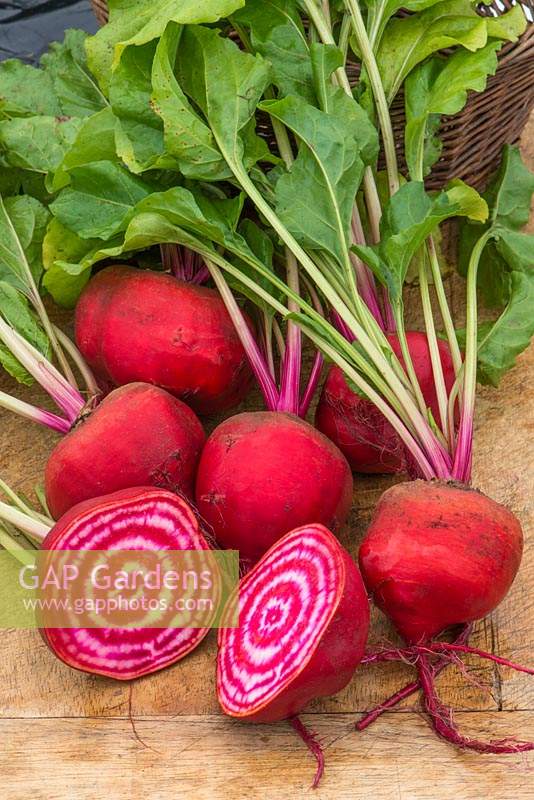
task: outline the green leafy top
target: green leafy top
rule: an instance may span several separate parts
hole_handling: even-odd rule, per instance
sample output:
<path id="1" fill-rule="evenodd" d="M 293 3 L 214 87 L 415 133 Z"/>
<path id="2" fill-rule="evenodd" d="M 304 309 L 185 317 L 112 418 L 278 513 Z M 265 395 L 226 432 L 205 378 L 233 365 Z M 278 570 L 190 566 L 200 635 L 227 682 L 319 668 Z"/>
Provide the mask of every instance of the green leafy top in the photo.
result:
<path id="1" fill-rule="evenodd" d="M 243 6 L 245 0 L 181 0 L 180 4 L 172 0 L 109 0 L 109 23 L 87 42 L 87 49 L 89 64 L 93 73 L 97 78 L 104 92 L 108 92 L 112 69 L 117 65 L 124 50 L 129 46 L 139 46 L 160 38 L 170 21 L 184 25 L 214 22 Z"/>
<path id="2" fill-rule="evenodd" d="M 475 243 L 483 234 L 489 237 L 479 268 L 478 279 L 481 293 L 489 306 L 504 309 L 495 322 L 482 324 L 478 351 L 478 377 L 481 382 L 497 385 L 505 372 L 513 366 L 516 358 L 528 345 L 534 333 L 534 236 L 520 231 L 528 220 L 532 197 L 534 193 L 534 174 L 528 171 L 523 163 L 518 149 L 506 146 L 499 172 L 484 195 L 490 209 L 489 221 L 484 225 L 464 223 L 461 230 L 459 270 L 467 272 L 470 253 Z"/>
<path id="3" fill-rule="evenodd" d="M 425 476 L 468 478 L 476 353 L 476 270 L 505 308 L 497 325 L 483 331 L 478 354 L 481 379 L 496 381 L 531 335 L 524 316 L 530 300 L 531 258 L 521 227 L 531 183 L 508 150 L 500 178 L 483 198 L 459 180 L 434 195 L 426 192 L 422 180 L 440 152 L 435 130 L 440 116 L 461 110 L 470 91 L 483 91 L 487 77 L 495 71 L 500 43 L 518 36 L 526 24 L 519 8 L 498 19 L 478 17 L 468 0 L 408 0 L 409 17 L 394 16 L 400 7 L 394 0 L 368 0 L 365 16 L 356 0 L 341 0 L 331 6 L 314 0 L 251 2 L 240 0 L 150 1 L 110 0 L 111 22 L 87 41 L 88 63 L 85 59 L 83 35 L 74 32 L 45 56 L 39 71 L 12 64 L 0 70 L 0 184 L 16 195 L 3 205 L 8 244 L 0 278 L 33 297 L 39 280 L 59 301 L 73 305 L 94 264 L 167 243 L 188 247 L 203 256 L 226 303 L 233 305 L 227 284 L 259 306 L 268 330 L 274 313 L 286 317 L 290 333 L 298 326 L 388 418 Z M 462 396 L 460 434 L 451 429 L 445 390 L 434 358 L 433 366 L 441 419 L 430 418 L 407 351 L 401 296 L 409 264 L 417 253 L 424 319 L 431 350 L 437 346 L 427 280 L 433 278 Z M 458 214 L 468 219 L 462 238 L 469 242 L 466 356 L 461 354 L 446 301 L 432 235 L 442 221 Z M 405 145 L 410 180 L 399 175 L 388 104 L 402 87 L 406 104 Z M 346 72 L 346 48 L 350 35 L 361 62 L 360 84 L 353 93 Z M 380 135 L 386 152 L 388 197 L 381 196 L 377 160 Z M 406 367 L 402 367 L 384 332 L 394 319 Z M 333 312 L 334 326 L 317 311 L 321 304 Z M 45 202 L 19 193 L 33 182 L 34 192 Z M 20 231 L 13 228 L 20 202 Z M 16 89 L 26 76 L 32 88 Z M 486 260 L 496 272 L 488 277 Z"/>

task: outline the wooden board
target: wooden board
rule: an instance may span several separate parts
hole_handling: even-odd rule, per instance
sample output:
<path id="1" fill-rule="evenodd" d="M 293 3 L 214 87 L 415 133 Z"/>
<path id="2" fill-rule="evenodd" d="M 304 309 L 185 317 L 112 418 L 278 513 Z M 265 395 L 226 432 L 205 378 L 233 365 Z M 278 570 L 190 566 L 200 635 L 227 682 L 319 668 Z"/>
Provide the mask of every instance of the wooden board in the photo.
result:
<path id="1" fill-rule="evenodd" d="M 49 652 L 35 631 L 3 631 L 0 640 L 0 753 L 1 797 L 7 800 L 62 800 L 145 796 L 155 800 L 175 798 L 292 798 L 306 795 L 314 767 L 303 746 L 285 724 L 252 729 L 219 717 L 214 690 L 215 641 L 212 634 L 194 654 L 171 669 L 127 686 L 73 672 L 58 662 Z M 408 666 L 392 664 L 385 667 L 360 669 L 351 683 L 340 695 L 311 705 L 306 719 L 318 732 L 326 745 L 327 775 L 316 797 L 391 800 L 470 800 L 488 795 L 503 800 L 534 799 L 534 756 L 486 757 L 461 753 L 435 739 L 412 699 L 362 735 L 353 731 L 356 715 L 394 691 L 413 674 Z M 532 506 L 534 474 L 533 428 L 534 348 L 520 358 L 517 366 L 504 380 L 500 390 L 481 389 L 476 424 L 474 483 L 494 498 L 509 505 L 524 524 L 526 543 L 522 569 L 508 598 L 493 615 L 478 626 L 473 643 L 526 664 L 534 664 L 534 514 Z M 534 739 L 534 679 L 475 660 L 470 662 L 472 683 L 450 669 L 441 676 L 439 686 L 443 698 L 459 711 L 458 720 L 469 732 L 498 738 L 510 734 Z M 56 436 L 1 412 L 0 473 L 16 490 L 30 492 L 42 479 L 43 464 Z M 393 480 L 389 478 L 359 478 L 356 482 L 353 515 L 342 542 L 355 554 L 378 496 Z M 396 641 L 393 632 L 380 614 L 374 612 L 372 641 Z M 525 152 L 534 168 L 534 118 L 523 139 Z M 461 283 L 453 280 L 449 287 L 453 308 L 461 315 Z M 14 385 L 3 376 L 0 388 L 14 391 Z M 36 399 L 35 393 L 17 389 L 18 396 Z M 130 710 L 143 745 L 135 736 L 129 717 Z M 69 318 L 63 314 L 59 322 L 68 328 Z"/>

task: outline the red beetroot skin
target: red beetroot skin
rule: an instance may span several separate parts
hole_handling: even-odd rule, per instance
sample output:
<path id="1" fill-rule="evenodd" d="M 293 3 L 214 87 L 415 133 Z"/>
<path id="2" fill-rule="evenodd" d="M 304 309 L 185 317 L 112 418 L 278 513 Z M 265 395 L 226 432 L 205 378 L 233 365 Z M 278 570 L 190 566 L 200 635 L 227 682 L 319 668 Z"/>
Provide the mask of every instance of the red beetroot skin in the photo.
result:
<path id="1" fill-rule="evenodd" d="M 75 338 L 81 353 L 100 378 L 118 385 L 141 381 L 158 385 L 188 403 L 197 413 L 208 414 L 228 409 L 238 404 L 248 392 L 251 376 L 246 356 L 223 302 L 215 290 L 182 282 L 169 275 L 141 270 L 126 266 L 110 266 L 98 273 L 85 288 L 78 302 L 75 315 Z"/>
<path id="2" fill-rule="evenodd" d="M 146 487 L 135 487 L 83 502 L 70 509 L 52 528 L 40 546 L 45 551 L 133 550 L 171 551 L 190 550 L 210 550 L 209 546 L 199 529 L 196 517 L 183 499 L 165 490 Z M 46 612 L 42 612 L 40 632 L 45 642 L 55 655 L 66 664 L 75 669 L 120 680 L 130 680 L 162 669 L 181 659 L 197 646 L 209 632 L 209 628 L 145 628 L 62 628 L 46 626 Z M 94 568 L 94 561 L 89 564 L 90 571 Z M 80 575 L 84 571 L 82 559 Z M 57 561 L 50 564 L 57 569 Z M 43 575 L 47 568 L 43 561 Z"/>
<path id="3" fill-rule="evenodd" d="M 242 559 L 255 561 L 286 532 L 305 524 L 320 523 L 337 532 L 346 520 L 352 503 L 353 481 L 349 466 L 342 453 L 324 436 L 306 422 L 290 414 L 274 412 L 247 412 L 232 417 L 218 426 L 208 439 L 200 460 L 196 485 L 196 503 L 200 514 L 210 527 L 219 544 L 227 549 L 238 549 Z"/>
<path id="4" fill-rule="evenodd" d="M 380 473 L 395 473 L 404 470 L 402 445 L 393 428 L 370 401 L 364 399 L 350 389 L 340 368 L 334 365 L 329 372 L 317 407 L 315 425 L 336 444 L 346 457 L 352 469 L 357 472 L 373 474 Z M 427 339 L 424 333 L 408 331 L 406 335 L 416 374 L 425 400 L 436 420 L 440 418 Z M 453 363 L 448 346 L 444 341 L 437 340 L 447 391 L 451 390 L 455 380 Z M 388 339 L 399 360 L 404 364 L 397 336 L 390 333 Z"/>
<path id="5" fill-rule="evenodd" d="M 45 488 L 47 502 L 52 516 L 57 519 L 72 506 L 85 500 L 134 486 L 149 485 L 161 487 L 182 494 L 189 498 L 193 496 L 195 475 L 205 437 L 201 423 L 189 407 L 162 389 L 144 383 L 134 383 L 114 390 L 81 422 L 56 445 L 48 460 L 45 471 Z"/>
<path id="6" fill-rule="evenodd" d="M 289 597 L 292 602 L 298 595 L 287 566 L 286 582 L 279 581 L 269 589 L 268 578 L 260 609 L 244 619 L 240 608 L 240 626 L 238 630 L 220 629 L 217 680 L 219 702 L 226 713 L 241 720 L 256 723 L 269 723 L 292 717 L 297 714 L 314 698 L 332 695 L 342 690 L 351 679 L 364 654 L 369 626 L 369 603 L 360 573 L 350 556 L 331 533 L 320 525 L 311 525 L 292 531 L 275 544 L 240 582 L 240 598 L 246 595 L 247 585 L 261 584 L 261 574 L 273 569 L 283 574 L 286 561 L 284 551 L 288 544 L 311 532 L 330 552 L 336 562 L 337 576 L 336 598 L 330 610 L 329 618 L 323 629 L 315 631 L 311 651 L 303 658 L 295 640 L 309 616 L 303 608 L 298 609 L 294 619 L 282 624 L 283 634 L 276 638 L 275 647 L 291 646 L 293 663 L 292 668 L 278 686 L 267 692 L 268 696 L 258 702 L 246 695 L 241 701 L 241 709 L 231 707 L 226 698 L 225 686 L 228 676 L 225 665 L 227 659 L 239 658 L 235 673 L 241 680 L 242 674 L 255 671 L 246 646 L 253 641 L 254 647 L 269 646 L 273 634 L 270 619 L 264 616 L 266 606 L 271 607 L 275 598 L 282 601 L 282 610 L 287 607 L 283 601 Z M 265 681 L 277 668 L 270 663 L 265 666 Z M 227 651 L 229 640 L 238 639 L 231 646 L 232 652 Z M 311 559 L 304 555 L 302 560 L 308 563 Z M 299 558 L 294 565 L 299 569 Z"/>
<path id="7" fill-rule="evenodd" d="M 480 493 L 466 487 L 434 481 L 415 481 L 395 485 L 382 495 L 359 551 L 359 562 L 364 581 L 376 604 L 390 618 L 401 635 L 409 643 L 427 642 L 449 626 L 481 619 L 497 607 L 509 590 L 520 565 L 523 542 L 521 527 L 514 515 L 503 506 Z"/>

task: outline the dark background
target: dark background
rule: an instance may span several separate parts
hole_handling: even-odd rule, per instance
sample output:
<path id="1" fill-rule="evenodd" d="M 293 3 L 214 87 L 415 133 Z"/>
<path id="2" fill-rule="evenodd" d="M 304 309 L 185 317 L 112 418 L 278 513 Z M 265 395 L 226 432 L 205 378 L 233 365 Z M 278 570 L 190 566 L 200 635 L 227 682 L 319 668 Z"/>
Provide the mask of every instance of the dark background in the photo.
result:
<path id="1" fill-rule="evenodd" d="M 0 0 L 0 61 L 9 58 L 18 57 L 29 63 L 36 62 L 52 40 L 62 40 L 66 28 L 79 28 L 92 32 L 97 31 L 97 24 L 91 9 L 89 0 Z"/>

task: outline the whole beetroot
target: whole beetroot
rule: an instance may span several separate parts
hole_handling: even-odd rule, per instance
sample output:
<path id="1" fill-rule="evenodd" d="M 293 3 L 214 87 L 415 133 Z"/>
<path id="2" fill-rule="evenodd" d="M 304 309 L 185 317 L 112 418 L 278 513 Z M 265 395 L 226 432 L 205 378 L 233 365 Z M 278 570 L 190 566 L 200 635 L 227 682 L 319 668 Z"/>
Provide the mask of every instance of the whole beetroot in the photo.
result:
<path id="1" fill-rule="evenodd" d="M 493 611 L 507 594 L 519 568 L 523 543 L 522 531 L 517 519 L 508 509 L 481 493 L 467 487 L 435 481 L 429 482 L 419 480 L 396 485 L 387 490 L 381 497 L 359 551 L 359 563 L 365 583 L 375 602 L 392 621 L 403 638 L 411 645 L 429 641 L 448 627 L 481 619 Z"/>
<path id="2" fill-rule="evenodd" d="M 349 386 L 340 368 L 333 365 L 328 374 L 317 407 L 315 419 L 316 426 L 337 445 L 346 457 L 353 471 L 370 474 L 395 473 L 403 470 L 406 465 L 402 444 L 391 425 L 371 402 L 353 391 Z M 423 397 L 435 420 L 439 420 L 439 410 L 427 338 L 423 332 L 407 331 L 406 336 L 415 371 Z M 448 345 L 439 339 L 438 346 L 447 392 L 451 391 L 455 378 L 453 363 Z M 398 337 L 394 334 L 388 334 L 388 339 L 395 354 L 404 365 Z"/>
<path id="3" fill-rule="evenodd" d="M 321 523 L 337 532 L 345 522 L 352 504 L 353 482 L 350 469 L 343 455 L 326 437 L 303 420 L 291 414 L 267 411 L 242 413 L 225 421 L 215 429 L 208 439 L 200 460 L 196 485 L 196 502 L 199 512 L 222 547 L 239 550 L 242 559 L 254 562 L 285 533 L 303 524 Z"/>
<path id="4" fill-rule="evenodd" d="M 512 753 L 534 749 L 534 743 L 511 740 L 483 742 L 463 736 L 455 726 L 451 712 L 437 696 L 434 679 L 444 665 L 431 661 L 433 657 L 457 658 L 464 653 L 472 653 L 528 674 L 534 674 L 532 670 L 468 646 L 465 634 L 455 643 L 437 642 L 433 639 L 448 628 L 461 624 L 465 626 L 490 614 L 508 593 L 520 566 L 523 543 L 522 530 L 516 517 L 505 507 L 481 493 L 464 485 L 451 482 L 419 480 L 394 486 L 382 495 L 360 548 L 359 562 L 365 584 L 375 603 L 390 619 L 409 647 L 379 652 L 368 657 L 368 662 L 400 658 L 416 663 L 419 677 L 418 686 L 423 689 L 424 707 L 437 734 L 457 746 L 485 753 Z M 357 727 L 363 731 L 382 711 L 414 692 L 414 685 L 410 685 L 362 719 Z"/>
<path id="5" fill-rule="evenodd" d="M 136 383 L 115 389 L 89 414 L 84 415 L 53 449 L 45 467 L 45 489 L 47 502 L 52 516 L 56 519 L 77 503 L 122 489 L 143 485 L 158 486 L 192 498 L 197 467 L 205 438 L 201 423 L 189 407 L 162 389 L 148 384 Z"/>
<path id="6" fill-rule="evenodd" d="M 215 290 L 179 280 L 171 275 L 141 270 L 126 266 L 109 266 L 94 276 L 81 294 L 75 312 L 75 337 L 79 350 L 100 379 L 119 385 L 140 381 L 160 386 L 184 401 L 200 414 L 210 414 L 228 409 L 238 404 L 248 392 L 251 376 L 244 350 L 223 301 Z"/>

